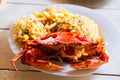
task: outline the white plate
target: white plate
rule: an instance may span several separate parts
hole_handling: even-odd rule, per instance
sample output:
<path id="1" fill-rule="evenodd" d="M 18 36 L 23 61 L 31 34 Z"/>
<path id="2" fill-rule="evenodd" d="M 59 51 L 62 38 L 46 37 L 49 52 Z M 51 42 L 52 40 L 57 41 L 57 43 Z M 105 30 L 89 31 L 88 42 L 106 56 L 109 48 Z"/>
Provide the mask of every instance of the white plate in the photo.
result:
<path id="1" fill-rule="evenodd" d="M 58 7 L 63 7 L 73 13 L 77 14 L 84 15 L 94 20 L 102 29 L 105 35 L 106 41 L 106 43 L 110 44 L 107 46 L 108 52 L 110 56 L 110 61 L 114 60 L 112 59 L 118 57 L 114 54 L 116 53 L 117 55 L 117 52 L 119 49 L 115 47 L 120 45 L 119 39 L 120 39 L 119 33 L 120 35 L 119 30 L 120 29 L 116 26 L 118 25 L 116 25 L 109 20 L 111 19 L 106 18 L 106 17 L 90 9 L 83 7 L 74 5 L 62 4 L 57 4 L 56 9 L 56 10 L 60 8 Z M 53 74 L 53 75 L 66 76 L 80 76 L 90 74 L 96 71 L 94 70 L 75 70 L 71 68 L 70 68 L 68 64 L 59 64 L 62 65 L 65 69 L 66 67 L 66 70 L 58 71 L 52 71 L 40 70 L 46 73 Z M 12 36 L 13 34 L 14 27 L 12 26 L 11 25 L 10 30 L 9 41 L 10 46 L 14 54 L 18 54 L 20 51 L 21 46 L 14 41 Z M 39 8 L 38 12 L 39 11 L 41 11 L 45 9 L 46 7 L 43 9 L 44 8 Z M 51 6 L 46 6 L 48 7 L 52 6 L 50 5 Z"/>

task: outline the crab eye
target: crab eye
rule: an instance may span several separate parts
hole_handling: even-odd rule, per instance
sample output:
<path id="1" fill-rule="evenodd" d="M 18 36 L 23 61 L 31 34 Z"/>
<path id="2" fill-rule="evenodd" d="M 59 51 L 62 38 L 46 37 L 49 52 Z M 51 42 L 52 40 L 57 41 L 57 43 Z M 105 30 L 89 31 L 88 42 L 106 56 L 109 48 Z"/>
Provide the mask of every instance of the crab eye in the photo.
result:
<path id="1" fill-rule="evenodd" d="M 51 36 L 52 38 L 56 38 L 57 36 L 57 34 L 52 34 Z"/>
<path id="2" fill-rule="evenodd" d="M 88 39 L 84 36 L 77 36 L 76 38 L 83 42 L 88 42 Z"/>

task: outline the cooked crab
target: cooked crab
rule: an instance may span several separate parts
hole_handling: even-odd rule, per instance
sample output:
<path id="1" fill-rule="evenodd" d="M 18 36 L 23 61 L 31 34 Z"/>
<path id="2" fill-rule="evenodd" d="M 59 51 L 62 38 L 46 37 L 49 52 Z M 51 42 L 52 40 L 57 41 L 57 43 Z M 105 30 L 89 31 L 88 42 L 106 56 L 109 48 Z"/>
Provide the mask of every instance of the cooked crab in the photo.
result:
<path id="1" fill-rule="evenodd" d="M 31 40 L 26 42 L 21 52 L 18 54 L 11 60 L 12 64 L 16 70 L 17 71 L 18 71 L 17 67 L 16 67 L 14 62 L 18 59 L 21 58 L 21 63 L 24 64 L 30 65 L 40 69 L 55 70 L 63 70 L 65 69 L 61 66 L 55 64 L 49 61 L 50 60 L 54 60 L 56 61 L 65 63 L 70 64 L 70 67 L 77 69 L 95 69 L 99 67 L 103 64 L 108 62 L 109 58 L 104 47 L 104 44 L 101 42 L 93 41 L 88 39 L 84 36 L 79 35 L 75 33 L 67 32 L 56 32 L 36 40 Z"/>

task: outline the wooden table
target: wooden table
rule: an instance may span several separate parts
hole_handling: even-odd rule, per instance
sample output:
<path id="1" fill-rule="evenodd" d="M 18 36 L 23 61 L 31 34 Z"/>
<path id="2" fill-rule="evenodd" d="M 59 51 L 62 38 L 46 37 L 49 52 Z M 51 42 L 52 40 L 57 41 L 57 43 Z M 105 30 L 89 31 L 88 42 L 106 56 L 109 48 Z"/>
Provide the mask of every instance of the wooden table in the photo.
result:
<path id="1" fill-rule="evenodd" d="M 110 61 L 107 65 L 103 70 L 98 70 L 91 75 L 86 76 L 74 77 L 63 77 L 51 75 L 35 70 L 28 66 L 20 64 L 21 63 L 17 62 L 16 63 L 21 73 L 17 74 L 11 65 L 10 61 L 11 59 L 14 55 L 11 50 L 9 46 L 8 40 L 9 30 L 9 25 L 11 25 L 17 19 L 20 17 L 29 13 L 32 13 L 35 9 L 39 9 L 39 7 L 43 7 L 49 4 L 58 3 L 73 4 L 87 7 L 99 12 L 99 13 L 103 14 L 113 21 L 117 24 L 119 25 L 120 23 L 120 0 L 7 0 L 6 4 L 5 4 L 1 7 L 0 8 L 0 80 L 74 80 L 104 80 L 120 80 L 120 57 L 120 53 L 117 58 L 114 59 L 114 61 Z M 117 45 L 116 47 L 118 47 Z M 115 54 L 114 52 L 113 54 Z"/>

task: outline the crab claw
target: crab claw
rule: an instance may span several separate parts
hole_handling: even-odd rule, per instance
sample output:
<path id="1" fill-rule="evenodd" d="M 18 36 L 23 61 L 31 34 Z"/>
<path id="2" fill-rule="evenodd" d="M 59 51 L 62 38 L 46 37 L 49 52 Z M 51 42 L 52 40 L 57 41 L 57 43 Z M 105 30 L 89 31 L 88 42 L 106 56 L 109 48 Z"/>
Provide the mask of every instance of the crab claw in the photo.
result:
<path id="1" fill-rule="evenodd" d="M 23 57 L 23 60 L 20 61 L 23 61 L 25 59 L 25 62 L 22 62 L 29 65 L 36 67 L 36 68 L 39 68 L 39 69 L 44 69 L 44 70 L 63 70 L 65 68 L 62 67 L 54 64 L 48 61 L 45 61 L 45 58 L 47 58 L 47 56 L 45 54 L 43 54 L 43 52 L 40 49 L 32 48 L 31 50 L 26 53 L 25 57 Z M 44 57 L 43 60 L 41 60 L 43 56 Z M 38 58 L 38 57 L 40 57 Z M 39 58 L 40 58 L 40 59 Z"/>
<path id="2" fill-rule="evenodd" d="M 60 66 L 54 64 L 48 61 L 38 60 L 36 62 L 31 64 L 31 66 L 35 67 L 39 69 L 46 70 L 50 70 L 55 71 L 60 70 L 64 70 L 64 68 Z"/>
<path id="3" fill-rule="evenodd" d="M 80 69 L 95 69 L 102 65 L 104 62 L 103 61 L 96 58 L 91 58 L 93 59 L 87 59 L 86 61 L 74 64 L 71 64 L 72 69 L 73 68 Z"/>
<path id="4" fill-rule="evenodd" d="M 26 50 L 26 49 L 21 52 L 17 55 L 11 60 L 13 66 L 16 70 L 18 73 L 18 70 L 14 62 L 21 57 L 21 62 L 22 64 L 26 64 L 37 68 L 39 69 L 50 70 L 63 70 L 64 68 L 60 66 L 54 64 L 48 61 L 43 61 L 48 57 L 41 51 L 42 50 L 35 48 L 30 49 Z M 40 59 L 44 59 L 44 60 L 40 60 Z"/>
<path id="5" fill-rule="evenodd" d="M 72 69 L 73 68 L 80 69 L 95 69 L 99 67 L 103 64 L 108 62 L 109 58 L 107 54 L 105 53 L 102 54 L 98 57 L 93 58 L 85 60 L 85 61 L 79 63 L 71 64 Z"/>

